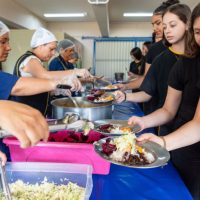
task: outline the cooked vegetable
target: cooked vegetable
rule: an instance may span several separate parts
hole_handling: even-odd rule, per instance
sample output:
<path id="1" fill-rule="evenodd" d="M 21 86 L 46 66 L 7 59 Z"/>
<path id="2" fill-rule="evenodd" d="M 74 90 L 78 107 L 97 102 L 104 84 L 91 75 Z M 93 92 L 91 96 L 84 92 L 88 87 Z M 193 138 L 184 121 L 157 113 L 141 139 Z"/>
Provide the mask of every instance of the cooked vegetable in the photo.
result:
<path id="1" fill-rule="evenodd" d="M 53 184 L 55 183 L 50 183 L 46 181 L 44 181 L 40 184 L 36 183 L 37 184 L 31 184 L 25 183 L 21 180 L 16 181 L 16 182 L 9 185 L 11 190 L 12 200 L 83 200 L 84 198 L 84 194 L 85 190 L 81 187 L 76 184 L 70 182 L 66 185 L 61 184 L 59 185 Z M 6 200 L 5 196 L 0 197 L 1 200 Z"/>

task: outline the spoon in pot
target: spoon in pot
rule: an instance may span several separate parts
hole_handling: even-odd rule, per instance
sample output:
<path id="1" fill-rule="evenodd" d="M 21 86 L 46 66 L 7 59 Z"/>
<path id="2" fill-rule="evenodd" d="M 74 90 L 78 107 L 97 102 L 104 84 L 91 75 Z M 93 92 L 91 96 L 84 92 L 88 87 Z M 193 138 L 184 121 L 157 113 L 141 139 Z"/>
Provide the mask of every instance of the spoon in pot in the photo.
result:
<path id="1" fill-rule="evenodd" d="M 80 107 L 78 103 L 73 97 L 69 96 L 67 97 L 72 101 L 76 108 L 79 108 Z"/>
<path id="2" fill-rule="evenodd" d="M 6 200 L 12 200 L 11 195 L 11 194 L 8 183 L 7 182 L 5 168 L 2 163 L 2 161 L 0 158 L 0 167 L 1 179 L 3 187 L 3 189 L 5 196 Z"/>

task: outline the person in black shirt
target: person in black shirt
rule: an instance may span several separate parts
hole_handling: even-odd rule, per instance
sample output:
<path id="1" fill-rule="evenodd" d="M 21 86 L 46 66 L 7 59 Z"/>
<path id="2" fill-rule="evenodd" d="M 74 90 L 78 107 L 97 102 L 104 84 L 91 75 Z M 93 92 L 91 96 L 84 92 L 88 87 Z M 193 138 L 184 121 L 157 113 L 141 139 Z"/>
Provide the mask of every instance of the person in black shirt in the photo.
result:
<path id="1" fill-rule="evenodd" d="M 163 107 L 150 115 L 142 118 L 130 118 L 129 124 L 133 123 L 139 124 L 144 128 L 160 125 L 169 122 L 167 121 L 172 121 L 172 133 L 164 137 L 160 138 L 154 135 L 148 134 L 143 135 L 139 140 L 142 141 L 147 139 L 158 143 L 167 147 L 168 150 L 177 149 L 171 152 L 172 161 L 179 172 L 190 191 L 193 196 L 194 200 L 200 200 L 200 124 L 200 3 L 195 8 L 192 13 L 189 31 L 189 36 L 187 37 L 186 44 L 185 53 L 189 58 L 185 57 L 181 58 L 174 66 L 170 73 L 168 83 L 168 91 L 165 103 Z"/>
<path id="2" fill-rule="evenodd" d="M 150 69 L 147 74 L 140 88 L 141 92 L 130 94 L 126 93 L 126 100 L 137 102 L 142 102 L 147 101 L 154 97 L 155 102 L 154 106 L 152 110 L 153 111 L 163 106 L 167 92 L 167 84 L 168 76 L 173 66 L 184 52 L 185 32 L 186 34 L 187 24 L 191 13 L 188 6 L 183 4 L 176 4 L 176 5 L 169 7 L 164 15 L 163 14 L 164 33 L 171 43 L 171 46 L 157 57 L 152 64 Z M 170 37 L 173 36 L 173 40 L 170 40 L 168 30 L 165 31 L 166 26 L 173 22 L 175 24 L 176 24 L 175 28 L 171 28 Z M 120 102 L 125 99 L 125 94 L 122 92 L 116 92 L 116 99 Z M 168 133 L 167 127 L 162 127 L 160 134 L 164 134 Z M 177 10 L 185 14 L 177 14 Z"/>
<path id="3" fill-rule="evenodd" d="M 130 64 L 128 75 L 129 75 L 129 79 L 135 78 L 142 74 L 144 70 L 142 70 L 142 66 L 143 60 L 142 52 L 139 47 L 137 47 L 133 48 L 130 52 L 130 54 L 133 60 Z"/>
<path id="4" fill-rule="evenodd" d="M 144 74 L 137 79 L 129 83 L 123 84 L 117 84 L 118 88 L 119 88 L 122 90 L 138 89 L 140 86 L 151 65 L 151 64 L 156 56 L 166 49 L 167 48 L 163 45 L 162 40 L 152 45 L 147 55 Z M 162 15 L 168 7 L 174 4 L 179 3 L 179 0 L 168 0 L 164 2 L 158 7 L 154 10 L 152 18 L 152 23 L 154 32 L 157 38 L 162 38 L 163 36 L 162 17 Z"/>
<path id="5" fill-rule="evenodd" d="M 142 46 L 142 54 L 145 58 L 148 52 L 151 47 L 152 43 L 151 41 L 145 41 Z"/>

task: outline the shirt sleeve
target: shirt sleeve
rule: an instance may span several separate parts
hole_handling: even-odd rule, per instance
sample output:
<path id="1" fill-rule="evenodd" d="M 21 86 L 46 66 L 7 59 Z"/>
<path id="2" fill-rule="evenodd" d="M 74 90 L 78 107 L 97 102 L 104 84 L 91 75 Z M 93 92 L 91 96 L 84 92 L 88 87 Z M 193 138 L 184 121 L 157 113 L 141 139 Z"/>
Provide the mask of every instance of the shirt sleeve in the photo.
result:
<path id="1" fill-rule="evenodd" d="M 150 48 L 146 56 L 146 63 L 151 64 L 152 64 L 153 60 L 152 51 L 154 49 Z"/>
<path id="2" fill-rule="evenodd" d="M 177 90 L 182 91 L 184 88 L 184 69 L 183 60 L 181 59 L 177 61 L 172 68 L 169 75 L 168 81 L 168 85 L 173 88 Z"/>
<path id="3" fill-rule="evenodd" d="M 49 63 L 48 70 L 51 71 L 63 71 L 63 67 L 60 62 L 59 63 L 58 57 L 56 57 Z"/>
<path id="4" fill-rule="evenodd" d="M 140 87 L 140 90 L 143 91 L 152 96 L 155 96 L 156 94 L 157 83 L 156 79 L 157 73 L 157 69 L 159 66 L 159 59 L 155 59 L 150 67 L 150 68 L 147 73 Z"/>
<path id="5" fill-rule="evenodd" d="M 11 94 L 12 89 L 16 83 L 18 79 L 18 77 L 14 75 L 9 74 L 1 71 L 0 74 L 0 100 L 8 100 Z"/>

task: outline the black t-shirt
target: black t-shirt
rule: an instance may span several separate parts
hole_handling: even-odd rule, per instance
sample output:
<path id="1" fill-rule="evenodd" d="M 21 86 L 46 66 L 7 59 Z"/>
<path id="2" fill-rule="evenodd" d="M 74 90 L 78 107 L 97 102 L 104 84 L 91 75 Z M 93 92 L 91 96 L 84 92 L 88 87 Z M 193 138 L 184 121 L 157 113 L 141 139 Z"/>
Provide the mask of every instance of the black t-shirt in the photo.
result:
<path id="1" fill-rule="evenodd" d="M 159 55 L 153 62 L 150 68 L 145 77 L 145 78 L 140 87 L 140 90 L 145 92 L 153 97 L 155 101 L 154 100 L 154 105 L 152 105 L 152 111 L 154 111 L 159 108 L 163 106 L 166 97 L 168 85 L 167 84 L 169 73 L 179 57 L 179 56 L 172 52 L 168 49 L 167 49 Z"/>
<path id="2" fill-rule="evenodd" d="M 200 95 L 200 57 L 194 59 L 184 58 L 180 59 L 175 65 L 171 71 L 169 76 L 169 80 L 168 82 L 169 86 L 177 90 L 182 91 L 182 97 L 180 105 L 176 116 L 172 122 L 172 131 L 176 130 L 184 124 L 193 119 L 199 99 Z M 190 191 L 197 200 L 200 194 L 199 188 L 200 184 L 200 175 L 199 171 L 200 167 L 200 142 L 195 143 L 195 144 L 178 149 L 171 152 L 171 157 L 174 165 L 178 170 L 185 183 L 190 190 Z M 190 134 L 193 135 L 192 131 Z"/>
<path id="3" fill-rule="evenodd" d="M 174 127 L 172 128 L 176 129 L 192 119 L 194 116 L 197 105 L 200 95 L 200 56 L 199 58 L 191 59 L 187 58 L 183 58 L 178 61 L 173 68 L 170 73 L 168 82 L 169 86 L 177 90 L 182 91 L 182 98 L 178 112 L 176 117 L 174 120 Z"/>
<path id="4" fill-rule="evenodd" d="M 146 56 L 146 63 L 151 64 L 152 64 L 152 63 L 155 58 L 156 57 L 162 52 L 165 50 L 166 50 L 166 46 L 164 45 L 162 39 L 161 41 L 154 43 L 149 50 Z"/>
<path id="5" fill-rule="evenodd" d="M 137 63 L 134 61 L 130 63 L 129 71 L 135 74 L 139 75 L 143 75 L 144 71 L 143 67 L 145 66 L 143 65 L 145 60 L 145 58 L 142 58 L 140 62 Z"/>

